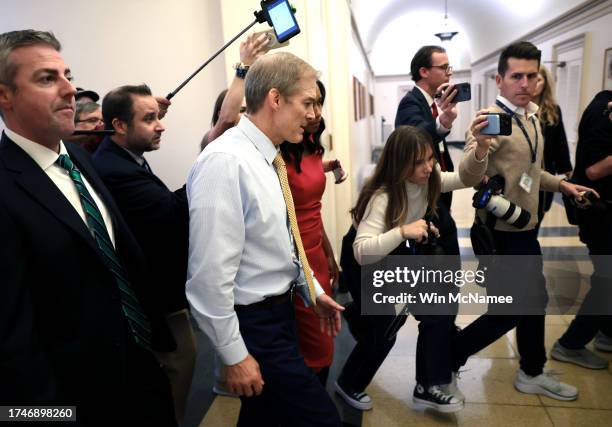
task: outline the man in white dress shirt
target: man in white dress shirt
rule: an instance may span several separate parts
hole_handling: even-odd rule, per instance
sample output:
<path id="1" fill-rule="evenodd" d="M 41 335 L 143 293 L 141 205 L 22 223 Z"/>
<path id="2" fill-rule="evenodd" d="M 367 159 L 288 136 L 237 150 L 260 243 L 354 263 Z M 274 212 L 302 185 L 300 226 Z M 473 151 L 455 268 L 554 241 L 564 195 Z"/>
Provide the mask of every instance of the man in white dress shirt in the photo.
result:
<path id="1" fill-rule="evenodd" d="M 298 293 L 308 295 L 296 245 L 291 234 L 287 210 L 274 160 L 283 141 L 301 142 L 308 118 L 314 114 L 317 72 L 308 64 L 290 53 L 279 53 L 259 58 L 248 72 L 245 84 L 247 112 L 236 127 L 227 131 L 204 150 L 191 171 L 187 184 L 190 213 L 190 236 L 187 296 L 199 325 L 210 338 L 224 365 L 228 388 L 241 396 L 242 404 L 238 425 L 339 426 L 340 420 L 336 408 L 314 374 L 305 364 L 298 350 L 292 301 L 293 289 Z M 315 279 L 315 309 L 321 319 L 322 331 L 335 335 L 339 331 L 341 307 L 326 295 Z"/>

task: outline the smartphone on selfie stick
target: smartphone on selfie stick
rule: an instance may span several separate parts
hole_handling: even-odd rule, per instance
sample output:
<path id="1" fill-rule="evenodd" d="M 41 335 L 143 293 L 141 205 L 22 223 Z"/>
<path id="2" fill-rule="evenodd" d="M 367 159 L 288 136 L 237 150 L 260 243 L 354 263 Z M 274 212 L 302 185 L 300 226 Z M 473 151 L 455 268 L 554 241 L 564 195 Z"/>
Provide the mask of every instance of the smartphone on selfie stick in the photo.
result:
<path id="1" fill-rule="evenodd" d="M 278 42 L 283 43 L 301 32 L 295 17 L 295 10 L 289 4 L 288 0 L 262 0 L 260 4 L 262 9 L 258 12 L 254 12 L 255 20 L 217 51 L 173 91 L 166 96 L 167 101 L 171 99 L 204 68 L 230 45 L 256 24 L 266 22 L 274 29 L 274 33 Z"/>

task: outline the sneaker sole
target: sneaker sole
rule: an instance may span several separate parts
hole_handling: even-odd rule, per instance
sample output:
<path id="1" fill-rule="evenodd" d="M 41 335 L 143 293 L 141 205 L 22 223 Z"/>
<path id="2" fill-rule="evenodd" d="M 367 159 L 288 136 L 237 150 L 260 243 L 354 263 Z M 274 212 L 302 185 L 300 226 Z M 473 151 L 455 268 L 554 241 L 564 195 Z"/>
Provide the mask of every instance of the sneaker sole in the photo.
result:
<path id="1" fill-rule="evenodd" d="M 420 410 L 428 409 L 433 409 L 439 412 L 444 413 L 451 413 L 461 411 L 464 407 L 464 403 L 462 402 L 451 404 L 446 404 L 440 405 L 424 399 L 413 397 L 413 402 L 415 405 L 415 409 Z"/>
<path id="2" fill-rule="evenodd" d="M 336 394 L 340 395 L 347 404 L 352 407 L 364 411 L 370 410 L 374 407 L 372 402 L 368 403 L 363 403 L 357 402 L 345 393 L 336 381 L 334 385 Z"/>
<path id="3" fill-rule="evenodd" d="M 519 383 L 515 382 L 514 385 L 517 390 L 524 393 L 529 394 L 535 394 L 544 395 L 553 399 L 564 401 L 572 401 L 577 399 L 578 395 L 568 397 L 556 394 L 538 385 Z"/>
<path id="4" fill-rule="evenodd" d="M 571 357 L 558 352 L 552 351 L 550 357 L 558 361 L 574 364 L 588 369 L 596 370 L 607 369 L 608 363 L 600 365 L 593 365 L 586 363 L 581 362 Z"/>

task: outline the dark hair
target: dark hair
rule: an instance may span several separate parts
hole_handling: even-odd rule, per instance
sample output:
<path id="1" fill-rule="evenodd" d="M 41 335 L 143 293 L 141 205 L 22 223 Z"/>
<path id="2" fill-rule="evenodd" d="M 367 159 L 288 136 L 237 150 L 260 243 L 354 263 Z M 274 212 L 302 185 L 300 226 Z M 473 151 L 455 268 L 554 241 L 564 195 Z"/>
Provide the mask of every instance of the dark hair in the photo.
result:
<path id="1" fill-rule="evenodd" d="M 511 58 L 533 60 L 537 60 L 539 70 L 541 59 L 541 51 L 536 46 L 529 42 L 525 41 L 519 41 L 508 46 L 501 52 L 498 64 L 498 74 L 503 78 L 508 68 L 508 59 Z"/>
<path id="2" fill-rule="evenodd" d="M 410 67 L 412 80 L 418 82 L 422 78 L 420 74 L 420 68 L 432 68 L 432 57 L 433 53 L 444 53 L 446 52 L 444 48 L 440 46 L 432 45 L 428 45 L 420 48 L 416 53 L 412 59 Z"/>
<path id="3" fill-rule="evenodd" d="M 15 90 L 14 80 L 17 73 L 17 66 L 9 60 L 10 54 L 17 48 L 41 44 L 50 46 L 57 51 L 61 51 L 61 45 L 52 32 L 46 32 L 29 29 L 28 30 L 12 31 L 0 34 L 0 83 L 8 86 L 11 91 Z M 0 117 L 4 117 L 2 111 L 0 111 Z"/>
<path id="4" fill-rule="evenodd" d="M 358 223 L 363 219 L 369 202 L 373 196 L 380 192 L 388 194 L 388 201 L 385 216 L 385 226 L 387 230 L 402 224 L 408 212 L 408 200 L 406 192 L 406 181 L 414 172 L 417 162 L 424 158 L 427 146 L 433 150 L 433 144 L 430 135 L 422 129 L 412 126 L 399 126 L 389 136 L 373 174 L 366 182 L 360 193 L 356 206 L 351 210 L 352 218 Z M 434 168 L 428 182 L 428 208 L 435 216 L 436 210 L 436 205 L 441 189 L 441 181 L 437 168 Z"/>
<path id="5" fill-rule="evenodd" d="M 152 92 L 146 84 L 136 86 L 132 85 L 127 85 L 119 87 L 109 92 L 104 98 L 102 104 L 102 112 L 106 130 L 113 130 L 112 120 L 116 118 L 129 124 L 131 123 L 134 115 L 132 95 L 141 96 L 152 96 Z"/>
<path id="6" fill-rule="evenodd" d="M 219 119 L 219 117 L 222 105 L 228 91 L 228 89 L 223 89 L 225 90 L 221 91 L 216 99 L 213 112 L 211 124 L 214 127 Z"/>
<path id="7" fill-rule="evenodd" d="M 296 172 L 301 174 L 301 161 L 304 154 L 310 155 L 314 154 L 323 156 L 325 150 L 320 141 L 321 136 L 325 128 L 325 123 L 323 118 L 321 118 L 321 122 L 316 132 L 312 134 L 307 132 L 304 133 L 303 142 L 296 144 L 285 141 L 279 146 L 282 157 L 287 162 L 293 162 Z M 321 95 L 321 106 L 324 104 L 326 93 L 325 87 L 321 81 L 317 80 L 316 82 Z"/>

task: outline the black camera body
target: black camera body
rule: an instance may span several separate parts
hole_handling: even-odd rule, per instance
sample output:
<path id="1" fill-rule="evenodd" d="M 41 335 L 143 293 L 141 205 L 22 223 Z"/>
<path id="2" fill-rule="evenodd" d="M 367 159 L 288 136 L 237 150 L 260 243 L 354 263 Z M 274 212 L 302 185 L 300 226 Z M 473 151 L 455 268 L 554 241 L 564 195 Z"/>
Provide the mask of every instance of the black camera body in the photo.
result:
<path id="1" fill-rule="evenodd" d="M 505 179 L 500 175 L 496 175 L 488 179 L 487 184 L 481 185 L 477 192 L 473 195 L 473 207 L 479 209 L 485 208 L 490 213 L 498 218 L 503 220 L 510 225 L 520 229 L 524 228 L 529 222 L 531 218 L 531 214 L 517 205 L 505 198 L 502 193 L 505 185 Z"/>

